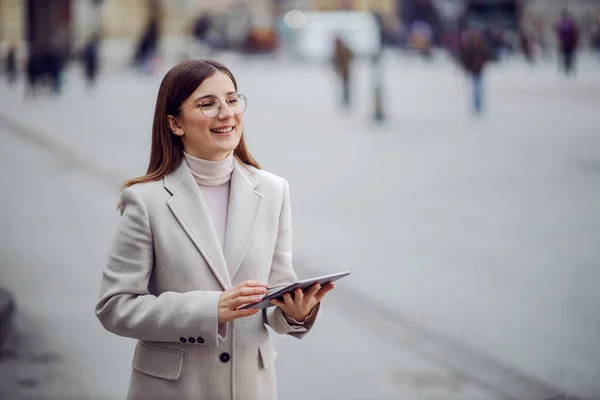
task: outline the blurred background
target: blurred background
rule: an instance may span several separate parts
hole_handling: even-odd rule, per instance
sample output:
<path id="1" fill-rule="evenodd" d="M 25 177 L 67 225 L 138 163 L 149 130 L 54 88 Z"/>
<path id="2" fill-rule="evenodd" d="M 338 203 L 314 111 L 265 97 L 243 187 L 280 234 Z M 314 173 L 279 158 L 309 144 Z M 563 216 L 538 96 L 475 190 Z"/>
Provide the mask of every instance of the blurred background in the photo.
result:
<path id="1" fill-rule="evenodd" d="M 230 66 L 250 104 L 244 117 L 248 147 L 264 168 L 290 181 L 294 214 L 295 268 L 301 278 L 347 270 L 353 271 L 327 298 L 322 318 L 305 340 L 277 337 L 277 365 L 280 399 L 524 399 L 600 399 L 600 25 L 600 0 L 0 0 L 0 165 L 1 189 L 0 292 L 0 399 L 123 399 L 127 390 L 134 340 L 117 337 L 103 330 L 94 313 L 105 256 L 119 217 L 115 207 L 121 182 L 144 174 L 148 162 L 153 111 L 160 80 L 173 65 L 190 58 L 211 58 Z"/>

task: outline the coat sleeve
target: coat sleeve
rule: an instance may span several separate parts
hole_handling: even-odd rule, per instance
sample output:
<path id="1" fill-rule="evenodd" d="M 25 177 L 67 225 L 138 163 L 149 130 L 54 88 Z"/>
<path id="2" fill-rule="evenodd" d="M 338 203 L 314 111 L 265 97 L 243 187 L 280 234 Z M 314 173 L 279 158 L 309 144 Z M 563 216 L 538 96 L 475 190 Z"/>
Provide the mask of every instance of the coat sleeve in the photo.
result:
<path id="1" fill-rule="evenodd" d="M 289 186 L 286 180 L 283 180 L 283 198 L 279 221 L 278 233 L 268 281 L 269 286 L 275 286 L 283 284 L 295 282 L 297 278 L 292 265 L 292 237 L 291 214 L 291 204 L 289 190 Z M 302 324 L 290 324 L 284 316 L 280 308 L 276 307 L 270 307 L 263 310 L 263 321 L 279 334 L 288 334 L 298 338 L 305 336 L 312 327 L 319 313 L 321 304 L 320 302 Z"/>
<path id="2" fill-rule="evenodd" d="M 218 315 L 218 302 L 220 291 L 194 291 L 185 293 L 165 292 L 157 296 L 149 292 L 149 283 L 154 264 L 154 251 L 151 225 L 146 207 L 141 197 L 134 188 L 130 187 L 122 192 L 120 205 L 121 217 L 108 255 L 108 259 L 102 276 L 99 300 L 95 309 L 96 314 L 105 329 L 117 335 L 141 340 L 171 342 L 178 342 L 181 337 L 188 338 L 192 337 L 202 345 L 214 346 L 218 344 L 219 332 Z"/>

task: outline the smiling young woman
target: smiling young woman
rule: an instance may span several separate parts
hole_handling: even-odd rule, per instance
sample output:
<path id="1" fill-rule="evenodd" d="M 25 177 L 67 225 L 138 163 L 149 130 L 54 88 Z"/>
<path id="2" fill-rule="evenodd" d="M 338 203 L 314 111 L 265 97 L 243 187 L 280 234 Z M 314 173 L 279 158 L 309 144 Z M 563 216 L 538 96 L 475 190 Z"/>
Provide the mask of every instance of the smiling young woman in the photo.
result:
<path id="1" fill-rule="evenodd" d="M 322 300 L 333 284 L 284 295 L 283 301 L 272 300 L 273 307 L 242 309 L 243 305 L 259 302 L 266 293 L 266 288 L 294 282 L 297 278 L 292 265 L 291 213 L 289 188 L 286 180 L 261 169 L 244 144 L 243 116 L 247 103 L 246 97 L 239 93 L 236 80 L 225 66 L 213 61 L 188 61 L 174 67 L 164 77 L 159 90 L 154 117 L 150 160 L 146 175 L 124 182 L 119 207 L 121 215 L 103 273 L 96 315 L 107 330 L 121 336 L 137 339 L 129 387 L 128 399 L 150 399 L 273 400 L 277 398 L 274 362 L 276 353 L 267 326 L 277 333 L 301 338 L 310 331 L 318 315 Z"/>
<path id="2" fill-rule="evenodd" d="M 193 60 L 182 63 L 174 67 L 166 74 L 161 83 L 156 104 L 152 130 L 152 142 L 149 166 L 145 175 L 141 177 L 132 179 L 124 183 L 123 188 L 139 183 L 160 180 L 180 166 L 183 159 L 184 142 L 188 140 L 182 134 L 183 130 L 172 131 L 172 123 L 185 118 L 184 113 L 188 114 L 186 121 L 193 122 L 195 116 L 205 128 L 208 123 L 218 124 L 211 121 L 206 122 L 195 112 L 187 107 L 195 104 L 183 104 L 186 100 L 190 103 L 194 102 L 195 94 L 208 92 L 217 86 L 217 82 L 211 82 L 214 76 L 219 83 L 224 83 L 226 87 L 233 87 L 233 93 L 237 92 L 237 82 L 229 69 L 220 63 L 208 60 L 202 61 Z M 222 147 L 233 147 L 235 157 L 241 162 L 259 169 L 260 167 L 247 148 L 242 134 L 243 120 L 241 115 L 235 115 L 235 122 L 238 126 L 234 135 L 229 141 L 223 141 Z M 200 89 L 200 86 L 205 82 L 212 87 Z M 204 152 L 210 152 L 211 148 L 198 150 Z"/>

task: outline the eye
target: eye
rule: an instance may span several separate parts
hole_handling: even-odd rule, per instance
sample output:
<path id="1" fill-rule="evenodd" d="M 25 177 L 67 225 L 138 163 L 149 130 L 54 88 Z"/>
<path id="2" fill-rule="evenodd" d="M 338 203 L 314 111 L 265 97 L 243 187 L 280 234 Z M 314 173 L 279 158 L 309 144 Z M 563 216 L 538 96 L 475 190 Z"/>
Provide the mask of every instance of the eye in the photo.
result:
<path id="1" fill-rule="evenodd" d="M 198 107 L 205 109 L 211 108 L 215 106 L 215 103 L 212 101 L 207 101 L 199 103 Z"/>
<path id="2" fill-rule="evenodd" d="M 230 104 L 236 105 L 235 104 L 239 103 L 239 99 L 237 97 L 235 98 L 231 98 L 226 101 Z"/>

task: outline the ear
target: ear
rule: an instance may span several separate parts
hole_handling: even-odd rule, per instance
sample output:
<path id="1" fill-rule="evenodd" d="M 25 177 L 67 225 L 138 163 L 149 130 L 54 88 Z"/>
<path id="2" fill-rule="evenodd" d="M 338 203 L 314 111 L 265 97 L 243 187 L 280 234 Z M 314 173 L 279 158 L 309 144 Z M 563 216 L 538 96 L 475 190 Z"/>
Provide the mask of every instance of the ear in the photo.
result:
<path id="1" fill-rule="evenodd" d="M 184 131 L 178 121 L 174 116 L 170 115 L 167 116 L 169 127 L 172 133 L 177 136 L 184 136 Z"/>

